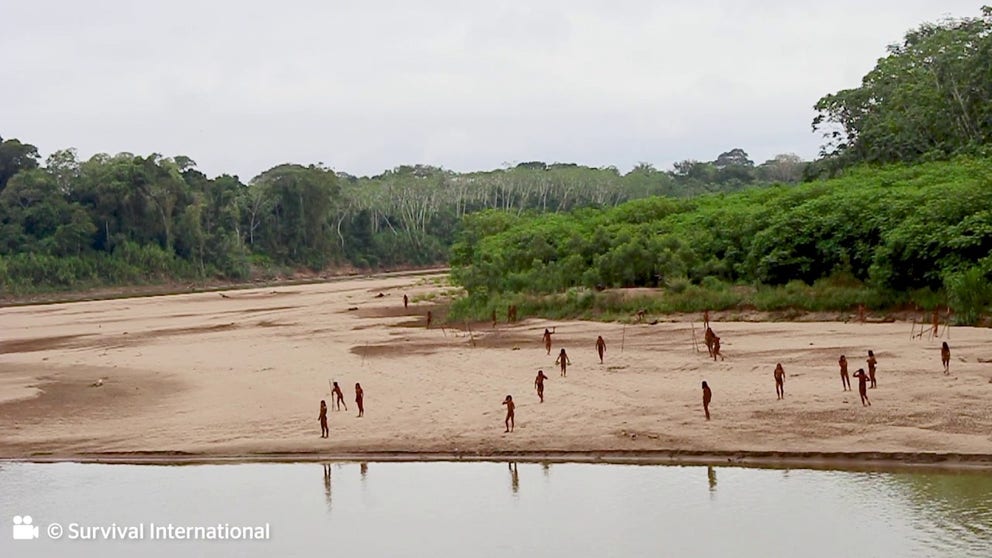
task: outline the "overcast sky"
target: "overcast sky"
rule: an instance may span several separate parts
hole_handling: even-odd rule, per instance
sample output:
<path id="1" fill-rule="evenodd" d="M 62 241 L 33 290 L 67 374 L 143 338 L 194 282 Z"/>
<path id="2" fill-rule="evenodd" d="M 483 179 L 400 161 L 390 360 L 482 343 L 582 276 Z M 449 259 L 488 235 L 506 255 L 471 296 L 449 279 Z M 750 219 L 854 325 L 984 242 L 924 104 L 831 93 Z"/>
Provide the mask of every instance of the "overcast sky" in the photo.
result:
<path id="1" fill-rule="evenodd" d="M 814 103 L 826 93 L 855 86 L 890 44 L 919 23 L 948 17 L 978 16 L 981 1 L 945 0 L 577 1 L 280 1 L 0 1 L 0 136 L 35 143 L 44 155 L 58 148 L 76 147 L 84 159 L 99 151 L 191 156 L 207 174 L 235 173 L 245 180 L 280 162 L 317 163 L 364 176 L 403 164 L 424 163 L 460 171 L 481 170 L 531 160 L 629 168 L 643 160 L 664 169 L 681 159 L 711 160 L 722 151 L 742 146 L 757 163 L 784 151 L 814 158 L 821 141 L 810 129 Z"/>

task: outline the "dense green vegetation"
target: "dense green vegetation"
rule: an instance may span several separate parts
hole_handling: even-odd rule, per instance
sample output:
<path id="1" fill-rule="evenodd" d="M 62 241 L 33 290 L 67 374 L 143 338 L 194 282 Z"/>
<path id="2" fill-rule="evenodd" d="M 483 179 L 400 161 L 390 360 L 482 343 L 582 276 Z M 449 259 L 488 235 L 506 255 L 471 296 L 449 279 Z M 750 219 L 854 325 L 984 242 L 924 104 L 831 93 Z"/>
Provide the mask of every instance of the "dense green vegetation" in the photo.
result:
<path id="1" fill-rule="evenodd" d="M 425 166 L 401 167 L 378 176 L 359 178 L 319 166 L 281 165 L 265 171 L 246 184 L 230 174 L 208 179 L 189 157 L 136 156 L 128 153 L 95 156 L 81 163 L 72 149 L 55 152 L 40 166 L 37 148 L 16 140 L 0 141 L 0 294 L 175 280 L 235 280 L 302 269 L 319 270 L 341 266 L 371 269 L 444 264 L 461 218 L 483 208 L 516 214 L 528 211 L 556 213 L 582 207 L 609 207 L 628 200 L 655 195 L 686 196 L 713 191 L 734 191 L 766 180 L 799 180 L 806 163 L 785 154 L 756 167 L 740 148 L 726 152 L 712 162 L 684 161 L 667 173 L 642 163 L 624 176 L 614 168 L 591 168 L 568 164 L 523 163 L 512 168 L 462 174 Z"/>
<path id="2" fill-rule="evenodd" d="M 907 33 L 855 88 L 826 95 L 816 103 L 813 127 L 827 138 L 819 160 L 808 163 L 793 155 L 780 155 L 758 166 L 738 147 L 710 161 L 683 160 L 665 172 L 643 163 L 623 175 L 617 169 L 531 162 L 486 172 L 458 173 L 427 166 L 403 166 L 374 177 L 356 177 L 321 166 L 279 165 L 244 183 L 237 176 L 206 177 L 187 156 L 97 155 L 81 163 L 72 149 L 55 152 L 41 165 L 35 147 L 16 140 L 0 141 L 0 293 L 168 280 L 237 279 L 289 270 L 348 266 L 369 269 L 452 262 L 454 278 L 469 294 L 455 305 L 453 316 L 485 317 L 513 302 L 525 315 L 625 314 L 641 308 L 656 312 L 730 308 L 839 310 L 862 304 L 872 307 L 952 305 L 960 322 L 978 323 L 992 302 L 992 103 L 992 9 L 985 7 L 980 17 L 928 23 Z M 664 294 L 641 295 L 611 291 L 609 287 L 656 287 Z"/>
<path id="3" fill-rule="evenodd" d="M 459 242 L 452 249 L 453 280 L 465 287 L 470 296 L 459 303 L 456 312 L 484 316 L 512 301 L 545 314 L 550 307 L 628 311 L 641 306 L 660 311 L 718 309 L 745 306 L 767 309 L 790 307 L 818 310 L 847 308 L 862 303 L 875 307 L 913 302 L 929 308 L 945 302 L 945 288 L 961 318 L 975 322 L 976 312 L 992 301 L 987 290 L 978 289 L 992 272 L 992 160 L 960 158 L 950 162 L 855 168 L 836 179 L 793 186 L 784 185 L 680 200 L 659 197 L 626 203 L 607 210 L 578 210 L 566 215 L 524 216 L 484 213 L 467 217 Z M 596 296 L 595 290 L 612 287 L 665 287 L 667 296 L 620 301 L 613 292 Z M 559 299 L 533 296 L 567 292 Z"/>
<path id="4" fill-rule="evenodd" d="M 838 310 L 861 304 L 880 308 L 910 303 L 928 308 L 949 303 L 961 323 L 978 323 L 992 299 L 992 162 L 989 158 L 992 127 L 992 9 L 984 7 L 980 18 L 951 19 L 913 29 L 881 59 L 859 87 L 824 96 L 817 104 L 813 127 L 826 137 L 821 158 L 805 168 L 806 184 L 749 189 L 745 192 L 683 200 L 657 198 L 635 201 L 612 208 L 545 217 L 485 214 L 468 217 L 462 235 L 452 252 L 453 276 L 470 294 L 456 305 L 454 315 L 484 316 L 513 302 L 524 312 L 551 315 L 628 313 L 642 307 L 657 312 L 732 308 Z M 632 286 L 663 287 L 664 296 L 623 296 L 600 289 Z"/>
<path id="5" fill-rule="evenodd" d="M 927 161 L 963 154 L 988 156 L 992 136 L 992 40 L 992 8 L 985 6 L 979 18 L 950 19 L 937 23 L 926 23 L 907 33 L 902 41 L 889 47 L 888 52 L 864 78 L 860 87 L 840 91 L 823 97 L 815 106 L 818 114 L 813 123 L 814 130 L 820 130 L 828 141 L 823 149 L 824 159 L 813 167 L 815 172 L 830 172 L 852 164 Z"/>

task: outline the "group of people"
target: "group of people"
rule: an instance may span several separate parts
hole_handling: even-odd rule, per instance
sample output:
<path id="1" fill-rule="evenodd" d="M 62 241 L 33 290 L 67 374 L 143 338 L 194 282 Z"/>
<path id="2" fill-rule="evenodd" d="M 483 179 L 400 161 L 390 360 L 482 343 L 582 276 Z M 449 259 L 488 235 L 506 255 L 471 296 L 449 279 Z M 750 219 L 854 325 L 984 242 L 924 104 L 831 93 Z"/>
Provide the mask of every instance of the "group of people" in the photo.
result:
<path id="1" fill-rule="evenodd" d="M 348 410 L 344 398 L 343 392 L 337 381 L 333 381 L 331 388 L 332 404 L 335 411 L 340 411 L 343 405 L 345 411 Z M 329 435 L 328 420 L 328 406 L 325 400 L 321 400 L 318 418 L 321 429 L 321 437 L 326 439 Z M 359 382 L 355 386 L 355 400 L 358 410 L 357 418 L 364 417 L 364 391 Z"/>
<path id="2" fill-rule="evenodd" d="M 859 368 L 853 375 L 859 380 L 859 393 L 863 407 L 872 405 L 866 391 L 877 387 L 876 371 L 878 363 L 873 351 L 869 349 L 866 361 L 867 369 Z M 714 360 L 724 357 L 720 352 L 720 340 L 710 327 L 708 310 L 703 315 L 705 334 L 705 340 L 709 354 Z M 507 394 L 501 404 L 506 407 L 505 426 L 505 433 L 513 432 L 515 424 L 515 404 L 512 395 Z M 778 362 L 773 373 L 777 398 L 780 400 L 785 398 L 784 385 L 786 376 L 783 365 Z M 851 391 L 851 386 L 846 355 L 841 355 L 838 361 L 843 391 Z M 706 421 L 711 419 L 709 408 L 712 398 L 712 391 L 707 382 L 702 380 L 703 405 Z M 560 377 L 567 377 L 567 367 L 572 364 L 565 349 L 561 348 L 554 365 L 560 366 Z M 540 403 L 544 403 L 544 382 L 549 379 L 542 369 L 538 371 L 534 384 Z M 328 409 L 326 402 L 321 400 L 318 420 L 321 426 L 322 438 L 328 437 L 327 413 Z M 347 410 L 342 390 L 337 382 L 332 382 L 332 395 L 337 411 L 343 406 Z M 364 417 L 364 394 L 360 384 L 356 382 L 355 387 L 358 417 Z M 944 369 L 944 374 L 949 374 L 950 350 L 947 342 L 943 342 L 941 349 L 941 359 Z M 543 341 L 547 355 L 551 354 L 552 336 L 557 332 L 555 327 L 544 330 Z M 606 343 L 602 336 L 597 336 L 595 347 L 602 365 L 606 350 Z M 427 313 L 427 326 L 430 327 L 432 320 L 432 312 Z M 404 308 L 408 305 L 409 299 L 404 295 Z M 516 308 L 511 307 L 512 314 L 516 314 Z"/>
<path id="3" fill-rule="evenodd" d="M 869 350 L 866 362 L 868 369 L 867 374 L 863 368 L 859 368 L 854 375 L 859 381 L 859 392 L 863 406 L 870 406 L 871 404 L 867 394 L 869 387 L 873 389 L 877 387 L 876 373 L 877 367 L 877 360 L 872 350 Z M 848 371 L 848 363 L 845 355 L 841 355 L 839 359 L 840 374 L 842 382 L 842 387 L 844 391 L 851 391 L 850 379 Z"/>
<path id="4" fill-rule="evenodd" d="M 511 395 L 506 395 L 502 404 L 506 406 L 505 427 L 505 434 L 514 431 L 514 418 L 515 404 Z M 540 403 L 544 403 L 544 381 L 549 379 L 542 369 L 538 371 L 534 384 Z M 555 362 L 560 368 L 560 377 L 567 377 L 567 368 L 571 363 L 566 351 L 563 347 L 559 353 Z M 551 355 L 552 341 L 552 335 L 556 333 L 556 328 L 549 329 L 545 328 L 543 335 L 543 340 L 547 355 Z M 601 364 L 603 364 L 606 350 L 606 343 L 602 336 L 598 336 L 595 343 L 595 347 Z"/>
<path id="5" fill-rule="evenodd" d="M 877 388 L 876 374 L 878 362 L 873 351 L 868 349 L 866 362 L 867 370 L 860 368 L 853 374 L 859 381 L 859 394 L 863 406 L 872 406 L 866 390 Z M 784 391 L 785 373 L 782 364 L 778 363 L 775 368 L 773 374 L 776 390 L 778 400 L 785 399 Z M 843 391 L 851 391 L 851 385 L 846 356 L 842 354 L 838 360 Z M 712 399 L 712 391 L 707 382 L 703 380 L 702 384 L 704 413 L 707 420 L 710 420 L 709 405 Z M 949 374 L 950 350 L 948 343 L 944 341 L 941 348 L 941 359 L 945 375 Z"/>

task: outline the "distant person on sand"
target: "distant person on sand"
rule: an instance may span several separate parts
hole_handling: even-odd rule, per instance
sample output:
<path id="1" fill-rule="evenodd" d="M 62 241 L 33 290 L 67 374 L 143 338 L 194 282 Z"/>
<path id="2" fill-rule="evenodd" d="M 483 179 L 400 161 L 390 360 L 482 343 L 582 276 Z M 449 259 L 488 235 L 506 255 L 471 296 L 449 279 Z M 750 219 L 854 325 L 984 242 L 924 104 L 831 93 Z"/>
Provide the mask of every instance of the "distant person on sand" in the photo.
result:
<path id="1" fill-rule="evenodd" d="M 604 354 L 606 349 L 606 345 L 605 341 L 602 336 L 598 336 L 596 343 L 596 347 L 599 358 L 602 365 L 603 362 Z"/>
<path id="2" fill-rule="evenodd" d="M 774 376 L 776 388 L 777 397 L 779 400 L 784 399 L 784 381 L 785 375 L 784 370 L 781 364 L 782 363 L 778 363 L 774 371 Z"/>
<path id="3" fill-rule="evenodd" d="M 321 438 L 327 438 L 329 434 L 328 424 L 327 419 L 327 406 L 325 401 L 321 399 L 320 404 L 320 409 L 318 418 L 321 428 Z"/>
<path id="4" fill-rule="evenodd" d="M 551 337 L 554 332 L 546 328 L 543 335 L 543 339 L 548 356 L 551 350 L 552 344 L 552 337 Z"/>
<path id="5" fill-rule="evenodd" d="M 868 373 L 870 380 L 870 388 L 876 388 L 876 371 L 877 361 L 874 354 L 872 350 L 868 350 L 868 357 L 866 361 L 868 366 Z"/>
<path id="6" fill-rule="evenodd" d="M 569 359 L 564 348 L 562 348 L 555 362 L 555 363 L 560 365 L 561 372 L 560 376 L 565 377 L 567 373 L 567 365 L 571 364 Z"/>
<path id="7" fill-rule="evenodd" d="M 848 363 L 845 355 L 841 355 L 839 361 L 840 370 L 840 374 L 842 381 L 843 391 L 847 391 L 851 390 L 850 381 L 848 370 Z"/>
<path id="8" fill-rule="evenodd" d="M 539 370 L 535 380 L 535 387 L 541 403 L 543 403 L 544 399 L 544 380 L 549 379 L 543 372 L 543 370 Z"/>
<path id="9" fill-rule="evenodd" d="M 491 316 L 492 326 L 495 329 L 497 325 L 497 319 L 496 310 L 494 309 Z"/>
<path id="10" fill-rule="evenodd" d="M 433 319 L 432 311 L 428 310 L 427 312 L 426 319 L 426 329 L 430 329 Z"/>
<path id="11" fill-rule="evenodd" d="M 364 415 L 364 392 L 360 384 L 361 383 L 355 383 L 355 392 L 356 402 L 358 409 L 358 413 L 357 417 L 362 418 Z"/>
<path id="12" fill-rule="evenodd" d="M 334 381 L 332 389 L 332 394 L 335 398 L 334 402 L 336 409 L 334 410 L 340 411 L 342 403 L 347 411 L 347 407 L 343 397 L 343 393 L 340 387 L 336 381 Z"/>
<path id="13" fill-rule="evenodd" d="M 403 299 L 404 309 L 406 309 L 408 308 L 409 300 L 408 296 L 405 294 L 404 293 Z"/>
<path id="14" fill-rule="evenodd" d="M 517 309 L 516 305 L 509 305 L 507 311 L 507 323 L 517 322 Z"/>
<path id="15" fill-rule="evenodd" d="M 708 310 L 704 310 L 703 315 L 703 325 L 704 329 L 708 329 L 710 326 L 710 317 L 709 312 Z"/>
<path id="16" fill-rule="evenodd" d="M 865 323 L 865 308 L 863 304 L 859 304 L 858 309 L 858 320 L 861 324 Z"/>
<path id="17" fill-rule="evenodd" d="M 708 408 L 712 398 L 712 393 L 706 381 L 702 382 L 703 399 L 703 403 L 706 420 L 710 420 L 710 414 Z"/>
<path id="18" fill-rule="evenodd" d="M 867 393 L 867 387 L 868 377 L 863 369 L 859 369 L 854 375 L 859 381 L 859 391 L 861 399 L 863 406 L 871 406 Z"/>
<path id="19" fill-rule="evenodd" d="M 944 367 L 944 374 L 949 374 L 950 351 L 948 343 L 946 341 L 942 343 L 941 353 L 941 357 L 942 363 Z"/>
<path id="20" fill-rule="evenodd" d="M 512 395 L 507 395 L 505 399 L 502 404 L 507 407 L 507 412 L 505 420 L 506 429 L 505 432 L 506 433 L 512 432 L 514 427 L 514 413 L 515 405 L 512 399 Z"/>

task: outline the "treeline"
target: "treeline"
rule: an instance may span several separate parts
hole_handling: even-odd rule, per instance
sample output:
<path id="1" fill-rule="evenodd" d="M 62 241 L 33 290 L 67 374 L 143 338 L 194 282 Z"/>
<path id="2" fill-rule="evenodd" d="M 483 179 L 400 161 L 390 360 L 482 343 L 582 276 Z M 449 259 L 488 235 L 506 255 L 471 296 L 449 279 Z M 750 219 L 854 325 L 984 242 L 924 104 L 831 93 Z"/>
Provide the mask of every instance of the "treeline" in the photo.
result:
<path id="1" fill-rule="evenodd" d="M 863 77 L 861 86 L 826 95 L 814 106 L 818 113 L 812 127 L 821 132 L 827 141 L 822 150 L 822 157 L 811 170 L 811 175 L 830 174 L 848 166 L 863 163 L 913 162 L 946 159 L 955 155 L 990 156 L 992 139 L 992 80 L 992 8 L 984 6 L 978 18 L 949 19 L 936 23 L 926 23 L 906 33 L 902 41 L 888 46 L 888 55 L 880 59 L 873 70 Z"/>
<path id="2" fill-rule="evenodd" d="M 457 173 L 429 166 L 403 166 L 374 177 L 356 177 L 318 165 L 279 165 L 244 183 L 236 176 L 206 177 L 189 157 L 138 156 L 128 153 L 98 155 L 81 162 L 72 149 L 55 152 L 41 165 L 36 147 L 13 139 L 0 142 L 0 291 L 6 293 L 178 280 L 218 279 L 231 280 L 302 268 L 321 270 L 340 265 L 369 269 L 446 263 L 453 238 L 464 216 L 487 208 L 512 214 L 564 212 L 583 207 L 608 207 L 646 196 L 689 196 L 703 192 L 736 190 L 767 180 L 800 180 L 805 162 L 786 154 L 756 166 L 741 149 L 730 150 L 711 162 L 685 161 L 666 173 L 644 163 L 624 175 L 616 169 L 533 162 L 487 172 Z"/>
<path id="3" fill-rule="evenodd" d="M 950 302 L 961 322 L 974 324 L 992 301 L 992 133 L 992 10 L 985 6 L 980 17 L 929 22 L 907 33 L 863 79 L 861 86 L 827 95 L 818 101 L 812 127 L 827 139 L 819 159 L 800 169 L 806 183 L 684 200 L 658 198 L 627 203 L 612 209 L 542 217 L 484 214 L 468 218 L 461 238 L 452 251 L 453 277 L 471 293 L 454 311 L 482 316 L 511 300 L 548 315 L 563 307 L 585 312 L 594 305 L 615 309 L 617 300 L 595 296 L 595 288 L 640 286 L 665 287 L 665 296 L 641 301 L 662 311 L 751 306 L 763 308 L 845 309 L 857 304 L 879 307 L 910 303 L 929 308 Z M 677 163 L 674 173 L 684 179 L 733 174 L 740 166 L 740 154 L 729 152 L 711 164 Z"/>
<path id="4" fill-rule="evenodd" d="M 611 287 L 665 287 L 675 295 L 692 288 L 685 310 L 748 304 L 746 297 L 728 295 L 735 286 L 790 286 L 784 293 L 800 293 L 809 298 L 818 294 L 807 285 L 849 286 L 838 299 L 808 303 L 818 309 L 843 309 L 861 303 L 874 307 L 912 302 L 929 308 L 950 302 L 962 321 L 974 322 L 992 299 L 986 277 L 992 276 L 992 160 L 963 158 L 949 162 L 850 169 L 842 178 L 791 186 L 785 185 L 689 199 L 654 198 L 629 202 L 607 210 L 578 210 L 565 215 L 519 216 L 489 212 L 468 216 L 452 255 L 452 278 L 470 293 L 456 310 L 483 315 L 494 309 L 501 311 L 508 294 L 558 294 L 577 287 L 593 291 Z"/>

